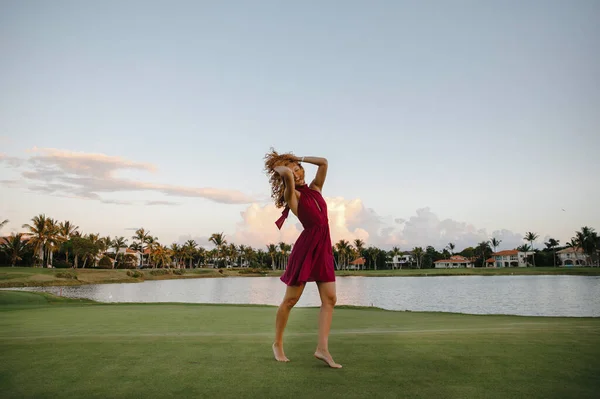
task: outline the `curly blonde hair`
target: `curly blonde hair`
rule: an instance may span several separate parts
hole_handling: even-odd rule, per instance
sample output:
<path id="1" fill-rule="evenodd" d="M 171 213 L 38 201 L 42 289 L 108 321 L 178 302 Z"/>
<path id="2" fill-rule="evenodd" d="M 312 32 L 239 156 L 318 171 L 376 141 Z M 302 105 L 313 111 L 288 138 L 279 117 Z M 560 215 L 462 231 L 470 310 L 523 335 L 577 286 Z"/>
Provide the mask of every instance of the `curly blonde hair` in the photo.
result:
<path id="1" fill-rule="evenodd" d="M 269 153 L 266 154 L 264 158 L 265 162 L 265 171 L 269 178 L 269 182 L 271 186 L 271 197 L 274 201 L 277 208 L 281 208 L 285 206 L 284 193 L 285 188 L 283 180 L 279 174 L 274 169 L 276 166 L 289 164 L 292 163 L 296 163 L 303 169 L 301 164 L 295 160 L 296 158 L 293 153 L 289 152 L 280 154 L 271 148 Z"/>

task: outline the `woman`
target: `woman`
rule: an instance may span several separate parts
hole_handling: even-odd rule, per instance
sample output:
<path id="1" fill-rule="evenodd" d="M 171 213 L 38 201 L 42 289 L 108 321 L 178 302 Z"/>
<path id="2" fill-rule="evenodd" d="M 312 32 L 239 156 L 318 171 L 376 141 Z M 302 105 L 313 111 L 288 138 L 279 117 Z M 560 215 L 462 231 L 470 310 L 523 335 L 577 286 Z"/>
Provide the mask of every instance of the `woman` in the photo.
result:
<path id="1" fill-rule="evenodd" d="M 280 230 L 290 210 L 298 217 L 304 228 L 293 247 L 286 270 L 280 279 L 287 285 L 285 296 L 277 311 L 275 341 L 272 346 L 275 359 L 282 362 L 288 362 L 283 349 L 283 334 L 291 310 L 300 298 L 307 282 L 313 281 L 317 284 L 321 300 L 319 323 L 318 343 L 314 356 L 333 368 L 343 367 L 334 361 L 328 350 L 328 339 L 336 297 L 334 262 L 327 213 L 327 206 L 321 192 L 327 173 L 328 164 L 326 159 L 317 157 L 305 157 L 299 158 L 290 153 L 280 155 L 272 149 L 265 157 L 265 168 L 270 178 L 273 199 L 278 208 L 285 207 L 281 217 L 275 223 Z M 319 166 L 314 180 L 307 186 L 304 180 L 305 176 L 301 161 Z"/>

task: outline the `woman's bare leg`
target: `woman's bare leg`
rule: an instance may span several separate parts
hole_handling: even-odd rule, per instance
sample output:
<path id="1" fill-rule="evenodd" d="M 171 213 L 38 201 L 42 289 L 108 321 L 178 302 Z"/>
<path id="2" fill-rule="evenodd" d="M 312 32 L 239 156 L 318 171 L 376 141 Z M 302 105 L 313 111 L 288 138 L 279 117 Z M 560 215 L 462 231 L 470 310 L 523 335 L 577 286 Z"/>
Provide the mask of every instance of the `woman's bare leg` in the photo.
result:
<path id="1" fill-rule="evenodd" d="M 319 315 L 319 331 L 317 348 L 314 354 L 315 357 L 323 361 L 332 368 L 341 368 L 342 366 L 334 361 L 328 349 L 328 338 L 330 330 L 334 308 L 337 299 L 335 282 L 328 282 L 324 283 L 317 283 L 321 300 L 321 307 Z"/>
<path id="2" fill-rule="evenodd" d="M 283 335 L 288 319 L 291 310 L 301 297 L 305 285 L 304 283 L 299 286 L 287 286 L 285 295 L 278 309 L 276 317 L 276 324 L 275 341 L 272 346 L 275 358 L 278 361 L 287 362 L 290 360 L 284 355 L 283 344 Z"/>

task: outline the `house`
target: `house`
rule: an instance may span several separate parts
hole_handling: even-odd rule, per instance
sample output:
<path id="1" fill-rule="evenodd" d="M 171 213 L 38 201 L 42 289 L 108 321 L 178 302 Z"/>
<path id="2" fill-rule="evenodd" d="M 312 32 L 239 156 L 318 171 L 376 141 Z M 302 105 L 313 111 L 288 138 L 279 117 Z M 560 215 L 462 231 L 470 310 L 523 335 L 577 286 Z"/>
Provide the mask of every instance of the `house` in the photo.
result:
<path id="1" fill-rule="evenodd" d="M 413 259 L 412 254 L 408 253 L 404 253 L 406 254 L 402 254 L 393 256 L 391 261 L 386 261 L 386 263 L 391 265 L 392 269 L 398 268 L 402 268 L 404 266 L 409 266 L 413 261 Z"/>
<path id="2" fill-rule="evenodd" d="M 582 248 L 576 247 L 578 248 L 566 248 L 557 252 L 560 262 L 560 266 L 581 266 L 589 264 L 589 256 L 583 252 Z"/>
<path id="3" fill-rule="evenodd" d="M 117 254 L 130 255 L 131 255 L 135 256 L 137 264 L 139 266 L 140 262 L 141 255 L 139 251 L 124 247 L 120 248 Z M 107 252 L 108 253 L 114 254 L 114 248 L 110 248 Z M 101 254 L 100 257 L 102 256 Z"/>
<path id="4" fill-rule="evenodd" d="M 526 267 L 530 264 L 527 261 L 527 256 L 535 254 L 532 252 L 527 252 L 516 250 L 506 250 L 494 253 L 491 255 L 495 262 L 489 266 L 493 267 Z"/>
<path id="5" fill-rule="evenodd" d="M 366 261 L 364 257 L 360 257 L 354 260 L 349 263 L 348 269 L 353 270 L 359 269 L 362 270 Z"/>
<path id="6" fill-rule="evenodd" d="M 473 260 L 459 255 L 455 255 L 450 257 L 450 259 L 443 260 L 439 260 L 434 262 L 434 268 L 459 268 L 463 267 L 468 268 L 473 268 L 474 266 Z"/>

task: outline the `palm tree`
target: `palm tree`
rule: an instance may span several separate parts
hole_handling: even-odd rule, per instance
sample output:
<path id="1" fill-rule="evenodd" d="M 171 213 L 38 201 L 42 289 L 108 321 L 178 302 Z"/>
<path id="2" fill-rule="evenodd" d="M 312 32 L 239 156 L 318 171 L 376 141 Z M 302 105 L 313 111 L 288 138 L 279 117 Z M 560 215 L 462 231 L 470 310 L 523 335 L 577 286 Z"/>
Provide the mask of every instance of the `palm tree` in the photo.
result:
<path id="1" fill-rule="evenodd" d="M 580 232 L 576 232 L 576 236 L 575 239 L 578 244 L 579 248 L 581 248 L 583 252 L 586 256 L 586 263 L 590 263 L 596 252 L 598 237 L 594 229 L 587 226 L 583 226 Z"/>
<path id="2" fill-rule="evenodd" d="M 494 237 L 490 240 L 490 243 L 493 248 L 493 250 L 494 254 L 496 252 L 496 248 L 499 246 L 502 241 L 503 240 L 499 240 Z"/>
<path id="3" fill-rule="evenodd" d="M 415 247 L 412 252 L 417 264 L 417 268 L 420 269 L 421 267 L 421 263 L 424 252 L 422 247 Z"/>
<path id="4" fill-rule="evenodd" d="M 111 244 L 113 249 L 115 249 L 115 261 L 113 264 L 113 269 L 117 263 L 119 253 L 120 249 L 125 248 L 127 248 L 127 239 L 126 239 L 122 236 L 118 237 L 115 237 Z"/>
<path id="5" fill-rule="evenodd" d="M 535 260 L 535 252 L 533 242 L 539 237 L 538 234 L 531 232 L 527 232 L 524 238 L 524 239 L 530 243 L 532 249 L 533 255 L 532 254 L 533 263 L 533 267 L 536 267 Z"/>
<path id="6" fill-rule="evenodd" d="M 196 252 L 197 244 L 194 240 L 190 239 L 184 245 L 182 249 L 182 251 L 185 257 L 189 259 L 189 264 L 190 270 L 192 267 L 192 260 L 193 262 L 194 253 Z"/>
<path id="7" fill-rule="evenodd" d="M 79 227 L 74 225 L 69 221 L 64 221 L 59 224 L 59 234 L 63 241 L 65 242 L 69 241 L 78 229 Z M 65 248 L 65 257 L 67 264 L 69 261 L 69 253 L 68 248 Z"/>
<path id="8" fill-rule="evenodd" d="M 139 228 L 141 229 L 136 230 L 135 234 L 136 235 L 132 236 L 132 239 L 136 240 L 139 245 L 139 250 L 141 254 L 140 261 L 140 266 L 144 265 L 143 264 L 144 250 L 144 245 L 150 236 L 150 232 L 145 230 L 144 228 Z"/>
<path id="9" fill-rule="evenodd" d="M 60 227 L 59 223 L 55 220 L 51 218 L 47 218 L 46 222 L 47 224 L 46 242 L 47 250 L 47 266 L 52 268 L 53 260 L 53 253 L 58 250 L 63 241 L 63 239 L 60 234 Z"/>
<path id="10" fill-rule="evenodd" d="M 222 233 L 213 233 L 209 239 L 209 241 L 213 243 L 216 247 L 217 251 L 217 267 L 221 257 L 221 253 L 223 246 L 227 244 L 227 242 L 225 239 L 225 235 Z"/>
<path id="11" fill-rule="evenodd" d="M 550 250 L 552 250 L 556 247 L 559 246 L 559 240 L 557 240 L 553 238 L 549 238 L 548 242 L 545 242 L 546 247 Z M 553 251 L 553 259 L 554 267 L 556 267 L 556 251 Z"/>
<path id="12" fill-rule="evenodd" d="M 353 244 L 357 252 L 359 257 L 362 256 L 363 256 L 364 246 L 364 241 L 360 239 L 355 239 L 353 242 Z"/>
<path id="13" fill-rule="evenodd" d="M 340 259 L 339 262 L 343 267 L 347 269 L 347 255 L 349 252 L 349 242 L 346 240 L 341 239 L 335 246 L 337 251 L 338 251 Z"/>
<path id="14" fill-rule="evenodd" d="M 171 255 L 169 250 L 154 239 L 152 242 L 152 251 L 151 255 L 153 260 L 154 265 L 153 268 L 159 266 L 163 268 L 170 263 L 171 259 L 170 260 Z"/>
<path id="15" fill-rule="evenodd" d="M 19 233 L 15 234 L 13 233 L 7 238 L 0 242 L 0 251 L 4 252 L 10 258 L 11 262 L 11 267 L 14 267 L 18 261 L 20 261 L 24 255 L 27 248 L 27 242 L 23 240 L 24 233 Z"/>
<path id="16" fill-rule="evenodd" d="M 454 254 L 455 244 L 451 242 L 447 245 L 446 249 L 447 248 L 451 256 L 455 255 Z"/>
<path id="17" fill-rule="evenodd" d="M 373 262 L 374 270 L 377 270 L 377 259 L 379 252 L 380 251 L 376 248 L 372 246 L 370 246 L 370 247 L 366 249 L 367 254 L 369 258 L 369 260 Z"/>
<path id="18" fill-rule="evenodd" d="M 37 259 L 42 267 L 44 266 L 44 258 L 47 236 L 48 229 L 47 228 L 47 219 L 44 214 L 40 214 L 40 215 L 33 217 L 30 224 L 23 224 L 22 227 L 29 229 L 30 239 L 29 243 L 33 246 L 34 250 L 37 254 Z"/>
<path id="19" fill-rule="evenodd" d="M 398 247 L 393 247 L 391 251 L 390 250 L 390 255 L 392 258 L 392 268 L 395 268 L 395 264 L 393 263 L 393 259 L 401 254 L 400 248 Z M 401 263 L 399 264 L 401 265 Z M 401 268 L 401 266 L 399 267 Z"/>
<path id="20" fill-rule="evenodd" d="M 486 261 L 489 255 L 491 255 L 491 251 L 490 244 L 488 241 L 481 241 L 476 248 L 476 251 L 481 254 L 482 260 L 482 267 L 487 267 L 487 265 Z"/>
<path id="21" fill-rule="evenodd" d="M 245 246 L 243 250 L 243 255 L 247 265 L 247 267 L 249 267 L 254 259 L 255 255 L 255 252 L 253 248 L 249 246 Z"/>
<path id="22" fill-rule="evenodd" d="M 280 241 L 279 246 L 281 252 L 282 264 L 282 270 L 286 270 L 287 266 L 292 245 L 284 243 L 285 242 L 281 242 Z"/>
<path id="23" fill-rule="evenodd" d="M 267 247 L 268 255 L 271 256 L 272 264 L 272 270 L 276 270 L 275 256 L 277 255 L 277 246 L 274 244 L 268 244 Z"/>
<path id="24" fill-rule="evenodd" d="M 6 220 L 0 221 L 0 229 L 10 221 L 8 219 L 4 219 Z"/>
<path id="25" fill-rule="evenodd" d="M 234 243 L 232 243 L 228 245 L 226 250 L 227 256 L 226 256 L 228 265 L 229 264 L 231 264 L 233 259 L 234 266 L 239 254 L 237 247 Z"/>

